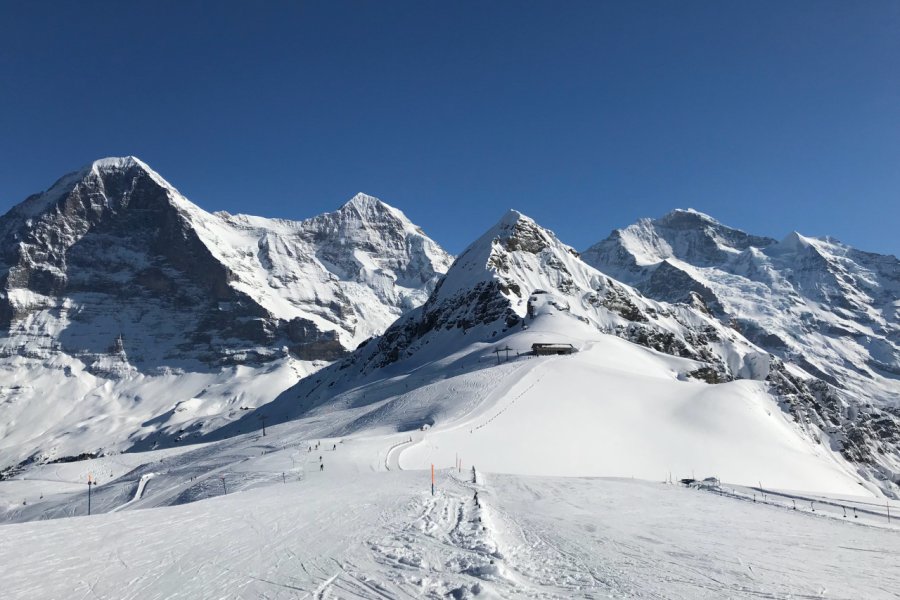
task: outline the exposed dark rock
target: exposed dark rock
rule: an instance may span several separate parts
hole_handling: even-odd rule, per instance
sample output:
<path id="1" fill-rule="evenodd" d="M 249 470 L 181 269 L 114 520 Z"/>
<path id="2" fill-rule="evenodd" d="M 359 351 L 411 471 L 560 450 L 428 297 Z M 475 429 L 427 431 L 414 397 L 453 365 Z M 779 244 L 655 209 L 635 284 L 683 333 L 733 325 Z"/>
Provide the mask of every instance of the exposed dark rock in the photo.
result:
<path id="1" fill-rule="evenodd" d="M 709 367 L 703 367 L 687 373 L 690 377 L 704 381 L 707 383 L 712 384 L 724 383 L 729 380 L 722 378 L 720 373 L 714 369 Z"/>

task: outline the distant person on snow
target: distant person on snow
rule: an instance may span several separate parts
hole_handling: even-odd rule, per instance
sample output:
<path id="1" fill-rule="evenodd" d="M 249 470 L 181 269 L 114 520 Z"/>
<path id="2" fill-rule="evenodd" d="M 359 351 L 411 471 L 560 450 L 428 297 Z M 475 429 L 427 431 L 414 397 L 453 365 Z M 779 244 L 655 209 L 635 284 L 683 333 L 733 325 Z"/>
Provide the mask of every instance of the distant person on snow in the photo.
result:
<path id="1" fill-rule="evenodd" d="M 334 444 L 333 447 L 333 451 L 336 451 L 336 444 Z"/>
<path id="2" fill-rule="evenodd" d="M 324 464 L 320 464 L 320 471 L 324 471 Z"/>

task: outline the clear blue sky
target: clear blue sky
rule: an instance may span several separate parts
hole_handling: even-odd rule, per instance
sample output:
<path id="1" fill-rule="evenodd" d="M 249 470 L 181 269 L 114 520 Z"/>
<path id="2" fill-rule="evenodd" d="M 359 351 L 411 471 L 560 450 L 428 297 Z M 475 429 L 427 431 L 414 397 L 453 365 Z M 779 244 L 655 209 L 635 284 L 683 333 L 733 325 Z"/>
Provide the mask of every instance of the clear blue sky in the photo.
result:
<path id="1" fill-rule="evenodd" d="M 810 235 L 831 235 L 864 249 L 900 255 L 900 1 L 863 1 L 501 2 L 196 2 L 163 0 L 136 2 L 33 2 L 0 0 L 0 212 L 49 185 L 59 176 L 101 156 L 137 154 L 203 208 L 298 219 L 334 209 L 360 190 L 398 206 L 450 251 L 458 252 L 512 207 L 532 216 L 579 250 L 641 217 L 659 216 L 676 207 L 694 207 L 744 230 L 780 237 L 795 229 Z"/>

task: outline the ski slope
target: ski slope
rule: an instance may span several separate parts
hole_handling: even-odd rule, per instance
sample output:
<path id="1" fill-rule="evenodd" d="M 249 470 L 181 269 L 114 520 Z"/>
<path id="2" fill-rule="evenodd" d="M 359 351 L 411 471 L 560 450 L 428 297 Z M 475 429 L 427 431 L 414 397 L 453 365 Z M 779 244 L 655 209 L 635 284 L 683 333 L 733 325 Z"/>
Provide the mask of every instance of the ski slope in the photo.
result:
<path id="1" fill-rule="evenodd" d="M 327 453 L 326 471 L 307 470 L 301 479 L 227 494 L 180 506 L 2 526 L 0 544 L 4 598 L 337 598 L 472 597 L 495 598 L 893 598 L 900 580 L 896 565 L 900 544 L 898 532 L 657 483 L 623 480 L 480 474 L 478 485 L 449 470 L 438 471 L 436 495 L 432 498 L 426 471 L 375 471 L 360 467 L 359 457 L 372 453 L 381 442 L 371 440 Z M 480 509 L 473 501 L 478 490 Z"/>
<path id="2" fill-rule="evenodd" d="M 731 483 L 785 489 L 869 496 L 867 485 L 834 451 L 818 443 L 785 413 L 767 392 L 764 381 L 741 380 L 713 386 L 684 376 L 699 366 L 696 362 L 665 355 L 594 330 L 565 312 L 546 309 L 528 328 L 505 338 L 493 347 L 509 347 L 524 354 L 536 342 L 573 343 L 580 351 L 568 356 L 514 358 L 491 370 L 503 375 L 491 383 L 481 374 L 481 387 L 494 386 L 479 405 L 450 423 L 436 423 L 422 442 L 403 448 L 396 460 L 403 469 L 425 469 L 431 464 L 452 467 L 459 457 L 487 471 L 533 475 L 624 477 L 657 480 L 714 476 Z M 460 385 L 442 387 L 443 404 L 458 405 L 465 403 L 453 389 L 467 389 Z"/>
<path id="3" fill-rule="evenodd" d="M 849 494 L 865 493 L 860 478 L 826 449 L 806 438 L 766 392 L 764 382 L 742 380 L 713 386 L 698 381 L 679 381 L 679 360 L 649 352 L 610 335 L 586 343 L 576 355 L 522 359 L 515 385 L 492 407 L 455 426 L 433 429 L 422 443 L 405 450 L 398 461 L 402 468 L 421 469 L 432 463 L 451 466 L 459 454 L 487 471 L 541 475 L 636 477 L 646 479 L 718 476 L 721 480 L 749 485 L 764 480 L 770 487 Z M 520 337 L 537 340 L 536 333 Z"/>

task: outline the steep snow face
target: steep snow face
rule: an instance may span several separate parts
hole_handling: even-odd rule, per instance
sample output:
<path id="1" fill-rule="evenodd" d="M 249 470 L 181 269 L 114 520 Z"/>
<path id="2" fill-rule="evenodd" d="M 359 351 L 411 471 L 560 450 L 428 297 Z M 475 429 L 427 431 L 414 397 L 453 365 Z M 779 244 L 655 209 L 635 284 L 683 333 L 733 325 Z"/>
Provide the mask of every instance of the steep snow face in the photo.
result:
<path id="1" fill-rule="evenodd" d="M 277 317 L 323 331 L 335 331 L 342 347 L 351 349 L 367 338 L 379 334 L 402 313 L 423 303 L 441 275 L 449 268 L 452 258 L 399 211 L 370 196 L 358 194 L 337 211 L 297 222 L 221 213 L 215 228 L 200 226 L 212 251 L 230 267 L 237 280 L 231 284 L 251 297 Z M 226 235 L 231 243 L 218 243 Z"/>
<path id="2" fill-rule="evenodd" d="M 780 242 L 731 229 L 702 214 L 688 211 L 676 211 L 658 220 L 644 220 L 616 232 L 583 253 L 585 261 L 609 274 L 630 283 L 652 298 L 679 303 L 697 295 L 720 320 L 730 323 L 752 341 L 809 374 L 839 389 L 832 407 L 812 406 L 809 411 L 818 413 L 828 427 L 856 439 L 860 459 L 881 463 L 882 477 L 900 479 L 900 319 L 897 309 L 900 292 L 900 261 L 895 257 L 863 252 L 829 238 L 812 238 L 793 232 Z"/>
<path id="3" fill-rule="evenodd" d="M 900 323 L 895 302 L 900 295 L 900 261 L 893 257 L 859 251 L 832 239 L 815 239 L 793 232 L 780 242 L 731 229 L 698 212 L 676 211 L 658 220 L 643 220 L 617 232 L 585 251 L 583 260 L 609 274 L 632 284 L 650 297 L 673 302 L 685 301 L 692 292 L 699 293 L 714 312 L 737 323 L 750 339 L 783 358 L 799 360 L 813 374 L 882 404 L 900 404 L 900 388 L 896 387 L 900 369 Z"/>
<path id="4" fill-rule="evenodd" d="M 208 386 L 215 389 L 238 365 L 260 370 L 260 374 L 284 367 L 294 378 L 252 395 L 251 406 L 269 400 L 294 380 L 355 348 L 362 340 L 381 332 L 404 311 L 422 303 L 452 259 L 399 211 L 371 197 L 360 194 L 336 212 L 300 222 L 208 213 L 197 207 L 139 159 L 128 157 L 103 159 L 59 180 L 47 192 L 31 196 L 0 219 L 0 369 L 31 373 L 32 382 L 23 389 L 18 381 L 0 393 L 0 422 L 5 443 L 0 446 L 0 469 L 27 456 L 50 457 L 120 446 L 127 438 L 138 444 L 165 431 L 161 444 L 185 433 L 154 419 Z M 192 373 L 200 377 L 184 389 L 187 396 L 166 397 L 151 381 L 169 381 L 172 374 Z M 107 414 L 106 436 L 67 435 L 73 428 L 90 429 L 95 414 Z M 241 404 L 241 393 L 232 389 L 203 409 L 218 405 L 225 414 Z M 204 419 L 197 431 L 205 431 L 215 419 Z M 253 377 L 238 378 L 250 387 Z M 158 426 L 146 428 L 140 425 L 149 420 Z"/>
<path id="5" fill-rule="evenodd" d="M 716 264 L 751 247 L 763 247 L 775 243 L 774 239 L 750 235 L 723 225 L 708 215 L 689 209 L 674 211 L 657 220 L 643 219 L 625 229 L 614 231 L 609 238 L 588 249 L 584 254 L 585 261 L 601 269 L 608 263 L 616 266 L 616 271 L 622 271 L 622 281 L 640 281 L 641 267 L 657 264 L 667 259 L 675 258 L 698 265 Z"/>

